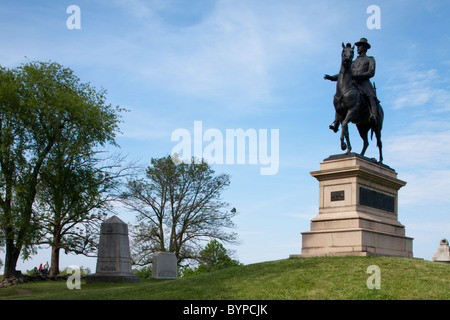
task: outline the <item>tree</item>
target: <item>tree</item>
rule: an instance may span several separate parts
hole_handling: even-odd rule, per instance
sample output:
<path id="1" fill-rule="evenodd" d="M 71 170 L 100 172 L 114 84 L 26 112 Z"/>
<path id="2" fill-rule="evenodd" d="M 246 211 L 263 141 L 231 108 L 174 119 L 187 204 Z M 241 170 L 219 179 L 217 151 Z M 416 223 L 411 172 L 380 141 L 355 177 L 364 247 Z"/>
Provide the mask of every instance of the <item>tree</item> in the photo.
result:
<path id="1" fill-rule="evenodd" d="M 238 261 L 232 259 L 230 256 L 232 253 L 224 247 L 222 243 L 214 239 L 210 241 L 200 253 L 200 265 L 204 267 L 208 271 L 221 269 L 229 267 L 241 265 Z"/>
<path id="2" fill-rule="evenodd" d="M 40 222 L 34 210 L 34 204 L 39 183 L 41 171 L 55 145 L 71 134 L 79 137 L 78 153 L 84 153 L 96 146 L 102 146 L 108 143 L 116 144 L 114 138 L 118 128 L 120 108 L 105 104 L 105 90 L 98 91 L 75 76 L 71 70 L 53 62 L 31 62 L 10 70 L 0 68 L 0 225 L 6 248 L 4 278 L 15 278 L 15 269 L 20 253 L 26 259 L 32 251 L 32 245 L 38 241 Z"/>
<path id="3" fill-rule="evenodd" d="M 189 164 L 183 163 L 175 163 L 170 156 L 159 158 L 151 158 L 151 165 L 146 170 L 145 177 L 141 179 L 131 180 L 127 182 L 127 191 L 122 194 L 121 199 L 126 207 L 136 212 L 139 224 L 135 227 L 133 232 L 134 256 L 135 264 L 144 265 L 151 263 L 152 255 L 158 251 L 167 251 L 175 253 L 179 262 L 188 259 L 198 259 L 202 244 L 207 240 L 215 239 L 229 243 L 236 243 L 236 233 L 228 233 L 223 229 L 235 227 L 232 218 L 237 214 L 235 209 L 229 209 L 229 204 L 220 200 L 221 193 L 229 184 L 229 176 L 225 174 L 214 176 L 214 170 L 205 162 L 197 163 L 193 161 Z"/>
<path id="4" fill-rule="evenodd" d="M 214 239 L 210 241 L 200 253 L 199 264 L 195 269 L 189 268 L 185 268 L 183 271 L 183 277 L 189 276 L 221 269 L 242 265 L 240 262 L 231 258 L 232 252 L 224 247 L 222 243 Z"/>
<path id="5" fill-rule="evenodd" d="M 100 225 L 110 208 L 110 204 L 115 198 L 114 193 L 117 189 L 119 180 L 128 168 L 121 165 L 123 158 L 114 157 L 109 159 L 111 163 L 101 159 L 95 158 L 91 155 L 74 155 L 59 144 L 54 150 L 41 174 L 41 184 L 38 191 L 36 208 L 39 214 L 42 227 L 40 244 L 46 244 L 52 247 L 50 277 L 59 274 L 59 264 L 60 250 L 64 249 L 66 254 L 72 252 L 88 256 L 96 252 L 100 230 Z M 104 165 L 99 165 L 100 161 Z"/>
<path id="6" fill-rule="evenodd" d="M 0 252 L 3 252 L 4 251 L 2 242 L 2 238 L 0 238 Z M 0 268 L 4 267 L 3 266 L 3 261 L 4 260 L 0 259 Z"/>

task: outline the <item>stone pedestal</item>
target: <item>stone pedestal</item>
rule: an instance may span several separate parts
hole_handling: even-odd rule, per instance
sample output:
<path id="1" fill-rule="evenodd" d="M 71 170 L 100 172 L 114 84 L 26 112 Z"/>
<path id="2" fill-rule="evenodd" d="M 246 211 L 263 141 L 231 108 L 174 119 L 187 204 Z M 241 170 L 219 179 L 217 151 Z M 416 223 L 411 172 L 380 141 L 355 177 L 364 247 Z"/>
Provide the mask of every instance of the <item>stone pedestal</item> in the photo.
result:
<path id="1" fill-rule="evenodd" d="M 141 281 L 140 277 L 132 274 L 130 248 L 129 249 L 128 225 L 121 220 L 116 216 L 114 216 L 102 223 L 101 227 L 96 270 L 95 274 L 86 277 L 86 283 L 99 282 L 137 282 Z"/>
<path id="2" fill-rule="evenodd" d="M 412 246 L 413 239 L 405 236 L 405 228 L 398 220 L 398 190 L 407 183 L 397 178 L 397 173 L 387 166 L 365 157 L 352 153 L 351 154 L 331 156 L 323 161 L 319 171 L 314 171 L 310 174 L 319 181 L 319 214 L 311 220 L 311 231 L 302 233 L 302 248 L 301 257 L 354 255 L 361 256 L 386 256 L 413 257 Z"/>

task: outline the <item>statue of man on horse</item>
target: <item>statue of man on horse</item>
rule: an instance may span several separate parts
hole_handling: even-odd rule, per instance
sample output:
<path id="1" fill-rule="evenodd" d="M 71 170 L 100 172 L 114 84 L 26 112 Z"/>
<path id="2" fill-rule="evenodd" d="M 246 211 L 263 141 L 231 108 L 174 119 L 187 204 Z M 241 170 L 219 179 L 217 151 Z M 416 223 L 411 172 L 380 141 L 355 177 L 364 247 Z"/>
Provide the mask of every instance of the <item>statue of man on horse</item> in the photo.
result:
<path id="1" fill-rule="evenodd" d="M 375 75 L 375 58 L 366 55 L 367 51 L 371 47 L 366 38 L 360 38 L 362 39 L 354 44 L 357 46 L 358 57 L 353 61 L 354 49 L 348 42 L 347 45 L 342 44 L 343 49 L 342 54 L 342 60 L 340 72 L 332 76 L 325 74 L 324 79 L 333 81 L 337 81 L 336 91 L 333 102 L 336 110 L 335 119 L 330 128 L 337 133 L 340 124 L 342 125 L 341 144 L 341 148 L 349 153 L 351 148 L 347 126 L 349 122 L 355 123 L 364 142 L 363 149 L 361 153 L 363 156 L 368 146 L 367 134 L 369 130 L 376 134 L 377 141 L 377 145 L 379 149 L 379 161 L 382 162 L 382 155 L 381 132 L 384 115 L 383 110 L 376 95 L 376 89 L 369 80 Z"/>

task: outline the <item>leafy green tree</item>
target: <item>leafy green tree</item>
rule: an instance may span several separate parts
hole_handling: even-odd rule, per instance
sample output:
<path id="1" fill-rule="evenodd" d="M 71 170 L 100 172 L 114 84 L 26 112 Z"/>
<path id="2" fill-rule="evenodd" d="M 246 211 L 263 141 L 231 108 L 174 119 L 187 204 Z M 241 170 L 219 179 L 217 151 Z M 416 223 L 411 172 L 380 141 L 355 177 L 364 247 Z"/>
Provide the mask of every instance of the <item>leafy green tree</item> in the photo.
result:
<path id="1" fill-rule="evenodd" d="M 242 265 L 240 262 L 231 258 L 232 253 L 224 247 L 222 243 L 214 239 L 210 241 L 200 253 L 199 263 L 197 267 L 193 269 L 188 267 L 183 270 L 183 276 L 189 276 L 206 272 Z"/>
<path id="2" fill-rule="evenodd" d="M 232 253 L 224 247 L 222 243 L 214 239 L 210 241 L 200 253 L 200 265 L 204 267 L 208 271 L 221 269 L 234 266 L 241 265 L 238 261 L 232 259 L 230 256 Z"/>
<path id="3" fill-rule="evenodd" d="M 115 144 L 115 135 L 118 130 L 120 108 L 106 104 L 105 90 L 98 91 L 88 83 L 83 83 L 74 75 L 73 71 L 54 62 L 30 62 L 13 69 L 0 68 L 0 225 L 5 244 L 4 278 L 14 278 L 16 265 L 21 252 L 25 259 L 33 252 L 33 244 L 39 240 L 41 224 L 33 207 L 41 177 L 41 172 L 55 146 L 62 141 L 67 141 L 69 136 L 76 136 L 80 143 L 71 152 L 76 153 L 87 153 L 95 147 L 103 146 L 107 143 Z"/>
<path id="4" fill-rule="evenodd" d="M 236 214 L 236 209 L 229 209 L 229 204 L 221 201 L 221 194 L 224 189 L 229 186 L 229 176 L 225 174 L 216 175 L 213 169 L 205 162 L 175 163 L 170 156 L 159 158 L 152 158 L 144 178 L 131 180 L 126 184 L 127 190 L 121 195 L 121 200 L 127 208 L 136 212 L 139 224 L 133 229 L 133 250 L 134 263 L 138 265 L 145 265 L 150 264 L 154 253 L 158 251 L 175 252 L 179 263 L 187 259 L 198 259 L 202 244 L 205 240 L 216 239 L 229 243 L 236 243 L 236 234 L 225 230 L 234 227 L 232 219 Z"/>
<path id="5" fill-rule="evenodd" d="M 149 279 L 152 275 L 152 266 L 143 266 L 145 267 L 131 269 L 133 274 L 138 276 L 143 280 Z"/>

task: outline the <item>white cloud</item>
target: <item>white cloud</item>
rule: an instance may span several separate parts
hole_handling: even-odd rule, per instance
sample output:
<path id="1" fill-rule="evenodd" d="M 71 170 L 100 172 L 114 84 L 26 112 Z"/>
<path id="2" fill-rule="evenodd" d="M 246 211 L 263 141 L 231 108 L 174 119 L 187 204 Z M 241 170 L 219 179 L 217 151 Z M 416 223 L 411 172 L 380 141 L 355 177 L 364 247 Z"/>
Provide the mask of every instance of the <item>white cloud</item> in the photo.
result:
<path id="1" fill-rule="evenodd" d="M 407 185 L 400 190 L 400 204 L 412 207 L 417 206 L 421 207 L 425 204 L 427 204 L 427 211 L 421 214 L 434 214 L 434 210 L 440 206 L 446 206 L 450 205 L 450 199 L 449 195 L 450 185 L 450 169 L 444 170 L 440 169 L 434 170 L 419 170 L 414 173 L 410 172 L 399 172 L 399 178 L 403 180 L 407 181 Z"/>
<path id="2" fill-rule="evenodd" d="M 449 124 L 444 121 L 435 121 L 423 119 L 410 125 L 405 131 L 385 140 L 383 145 L 386 157 L 389 161 L 389 165 L 397 171 L 399 179 L 404 180 L 408 183 L 400 192 L 400 203 L 411 207 L 429 204 L 429 211 L 440 206 L 448 206 L 450 202 L 449 192 L 450 188 L 450 147 L 450 129 Z"/>
<path id="3" fill-rule="evenodd" d="M 436 69 L 421 70 L 413 66 L 398 66 L 391 71 L 390 85 L 385 88 L 399 97 L 391 104 L 399 113 L 407 109 L 409 119 L 414 119 L 399 131 L 390 133 L 391 135 L 384 139 L 383 147 L 385 159 L 389 159 L 389 165 L 397 170 L 400 179 L 407 181 L 407 185 L 401 189 L 400 203 L 410 208 L 421 207 L 425 204 L 429 204 L 428 210 L 432 211 L 450 204 L 449 192 L 450 188 L 450 124 L 444 115 L 450 110 L 450 91 L 446 89 L 447 80 L 443 78 Z M 398 77 L 402 78 L 401 82 Z"/>
<path id="4" fill-rule="evenodd" d="M 153 16 L 153 13 L 149 5 L 148 0 L 147 2 L 140 0 L 115 0 L 111 1 L 111 5 L 112 4 L 119 7 L 123 10 L 129 13 L 135 17 L 139 19 L 146 18 L 150 18 L 148 17 Z"/>
<path id="5" fill-rule="evenodd" d="M 450 129 L 442 131 L 436 131 L 439 127 L 439 123 L 431 122 L 429 124 L 435 123 L 434 131 L 424 130 L 424 126 L 420 131 L 418 124 L 413 126 L 418 129 L 412 133 L 400 134 L 396 136 L 385 139 L 384 148 L 385 152 L 389 154 L 389 164 L 395 167 L 430 169 L 439 169 L 446 168 L 450 169 L 450 141 Z M 424 123 L 422 120 L 420 123 Z"/>
<path id="6" fill-rule="evenodd" d="M 430 112 L 439 112 L 450 111 L 450 91 L 446 88 L 441 88 L 439 87 L 446 83 L 436 69 L 422 70 L 417 70 L 412 67 L 401 66 L 395 69 L 391 70 L 391 76 L 390 83 L 393 85 L 385 87 L 387 90 L 393 92 L 398 97 L 393 101 L 392 106 L 395 109 L 425 106 Z"/>
<path id="7" fill-rule="evenodd" d="M 257 1 L 217 1 L 215 6 L 208 11 L 201 14 L 194 24 L 181 27 L 173 27 L 166 18 L 157 15 L 159 11 L 168 9 L 158 1 L 146 2 L 135 0 L 131 3 L 116 0 L 113 5 L 136 17 L 140 26 L 129 31 L 125 37 L 126 31 L 121 31 L 120 35 L 109 34 L 107 38 L 92 37 L 89 41 L 96 44 L 91 46 L 92 53 L 89 63 L 98 68 L 114 68 L 120 70 L 126 77 L 130 77 L 153 90 L 158 89 L 178 95 L 213 100 L 237 111 L 252 113 L 262 109 L 264 103 L 272 101 L 274 87 L 286 80 L 277 78 L 277 68 L 301 65 L 308 59 L 313 59 L 331 36 L 322 32 L 335 22 L 336 17 L 325 15 L 332 9 L 321 4 L 300 4 L 292 1 L 287 5 L 277 2 L 268 2 L 262 5 Z M 319 15 L 327 16 L 327 19 L 316 19 Z"/>
<path id="8" fill-rule="evenodd" d="M 255 114 L 275 99 L 274 88 L 284 86 L 286 78 L 278 78 L 283 70 L 297 69 L 304 73 L 311 63 L 304 61 L 316 61 L 320 49 L 326 47 L 335 40 L 328 30 L 333 30 L 339 16 L 330 14 L 338 4 L 320 3 L 301 3 L 297 1 L 267 1 L 262 5 L 260 1 L 243 1 L 215 0 L 207 9 L 200 5 L 202 1 L 192 1 L 188 4 L 181 0 L 134 0 L 130 1 L 120 0 L 107 1 L 98 0 L 93 11 L 86 5 L 82 6 L 82 29 L 72 33 L 62 27 L 55 33 L 41 27 L 33 38 L 29 35 L 30 26 L 17 34 L 6 49 L 9 53 L 3 60 L 18 60 L 24 51 L 32 60 L 54 60 L 76 69 L 77 74 L 86 72 L 86 79 L 101 79 L 103 85 L 112 88 L 119 83 L 124 88 L 132 82 L 150 90 L 181 97 L 213 101 L 218 105 L 210 108 L 227 108 L 235 112 Z M 97 15 L 95 10 L 107 12 L 107 16 Z M 299 79 L 305 78 L 305 74 L 298 74 Z"/>

